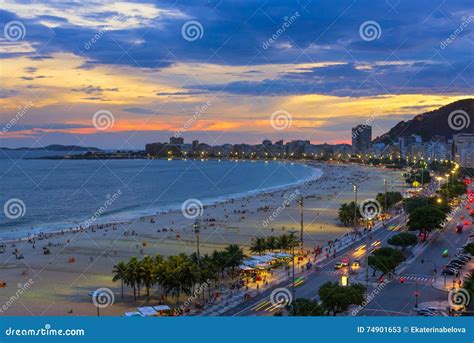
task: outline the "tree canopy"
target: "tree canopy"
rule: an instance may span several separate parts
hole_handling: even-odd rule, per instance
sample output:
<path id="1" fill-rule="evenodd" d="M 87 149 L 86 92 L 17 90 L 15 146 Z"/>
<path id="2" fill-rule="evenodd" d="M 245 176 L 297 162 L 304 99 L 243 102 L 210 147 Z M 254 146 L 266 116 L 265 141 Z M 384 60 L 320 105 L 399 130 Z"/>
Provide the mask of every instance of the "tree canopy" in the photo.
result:
<path id="1" fill-rule="evenodd" d="M 287 307 L 288 313 L 291 316 L 322 316 L 326 313 L 324 307 L 320 305 L 317 301 L 312 300 L 303 298 L 299 298 L 294 301 Z"/>
<path id="2" fill-rule="evenodd" d="M 432 205 L 424 205 L 415 209 L 409 214 L 409 218 L 407 224 L 408 229 L 412 231 L 417 230 L 422 230 L 431 231 L 436 230 L 441 228 L 447 217 L 447 214 L 437 207 Z"/>
<path id="3" fill-rule="evenodd" d="M 351 305 L 361 305 L 365 300 L 364 294 L 365 290 L 364 286 L 360 284 L 355 284 L 348 286 L 342 286 L 337 282 L 327 282 L 320 287 L 318 294 L 321 301 L 321 304 L 327 314 L 331 314 L 335 316 L 338 313 L 346 312 Z"/>
<path id="4" fill-rule="evenodd" d="M 409 246 L 417 244 L 418 240 L 417 236 L 411 233 L 402 232 L 388 239 L 388 244 L 399 247 L 405 248 Z"/>
<path id="5" fill-rule="evenodd" d="M 398 250 L 393 248 L 387 247 L 383 247 L 376 250 L 371 253 L 368 258 L 368 263 L 370 267 L 374 269 L 374 271 L 378 271 L 384 274 L 394 271 L 397 266 L 405 260 L 404 255 Z"/>
<path id="6" fill-rule="evenodd" d="M 402 194 L 399 192 L 387 192 L 387 208 L 385 208 L 385 193 L 378 193 L 376 197 L 376 199 L 381 205 L 384 209 L 385 211 L 390 208 L 394 205 L 399 202 L 403 199 Z"/>
<path id="7" fill-rule="evenodd" d="M 355 202 L 351 201 L 348 205 L 347 203 L 341 204 L 341 205 L 338 212 L 338 217 L 341 222 L 344 226 L 350 226 L 354 225 L 354 212 L 358 221 L 362 216 L 360 213 L 360 211 L 355 209 Z"/>

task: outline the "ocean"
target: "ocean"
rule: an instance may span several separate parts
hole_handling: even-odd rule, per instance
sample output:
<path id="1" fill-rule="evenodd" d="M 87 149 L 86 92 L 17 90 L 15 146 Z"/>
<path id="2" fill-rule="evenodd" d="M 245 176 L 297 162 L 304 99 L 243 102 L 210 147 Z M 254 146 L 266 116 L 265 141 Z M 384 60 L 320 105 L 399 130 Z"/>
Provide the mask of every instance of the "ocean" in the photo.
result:
<path id="1" fill-rule="evenodd" d="M 179 209 L 187 199 L 196 199 L 205 204 L 296 184 L 321 175 L 320 169 L 297 163 L 256 161 L 178 160 L 48 160 L 0 159 L 0 205 L 3 210 L 0 214 L 0 239 L 7 239 L 34 233 L 73 227 L 83 223 L 101 209 L 96 223 L 122 221 L 173 209 Z"/>

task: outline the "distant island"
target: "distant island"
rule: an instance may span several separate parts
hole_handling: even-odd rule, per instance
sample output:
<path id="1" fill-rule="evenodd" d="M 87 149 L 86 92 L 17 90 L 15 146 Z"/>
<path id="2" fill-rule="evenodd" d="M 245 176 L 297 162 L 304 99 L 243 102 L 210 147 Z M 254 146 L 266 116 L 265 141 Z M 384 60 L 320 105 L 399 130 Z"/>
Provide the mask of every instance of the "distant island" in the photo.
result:
<path id="1" fill-rule="evenodd" d="M 54 145 L 49 145 L 44 147 L 32 148 L 27 147 L 13 148 L 0 147 L 0 150 L 9 151 L 57 151 L 61 152 L 66 151 L 97 152 L 103 151 L 101 149 L 94 147 L 86 147 L 71 145 L 62 145 L 56 144 Z"/>

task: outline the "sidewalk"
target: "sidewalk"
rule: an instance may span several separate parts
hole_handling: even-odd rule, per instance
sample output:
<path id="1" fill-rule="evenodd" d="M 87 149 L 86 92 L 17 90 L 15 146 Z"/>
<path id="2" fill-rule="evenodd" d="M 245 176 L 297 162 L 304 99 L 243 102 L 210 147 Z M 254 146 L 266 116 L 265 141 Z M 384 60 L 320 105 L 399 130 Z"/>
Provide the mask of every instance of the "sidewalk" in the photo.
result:
<path id="1" fill-rule="evenodd" d="M 274 275 L 267 286 L 263 286 L 258 289 L 247 289 L 234 290 L 233 293 L 228 291 L 211 304 L 207 304 L 206 308 L 201 311 L 194 310 L 188 315 L 213 316 L 219 315 L 237 306 L 246 300 L 244 298 L 245 294 L 249 294 L 253 298 L 262 292 L 265 291 L 286 280 L 291 280 L 291 262 L 290 265 L 290 273 L 282 267 L 274 271 Z M 360 237 L 356 237 L 352 234 L 338 238 L 333 247 L 323 247 L 323 253 L 314 259 L 313 254 L 309 255 L 307 260 L 301 261 L 296 269 L 295 276 L 297 278 L 311 273 L 314 269 L 308 271 L 302 268 L 309 260 L 316 266 L 329 258 L 333 258 L 335 251 L 337 253 L 357 243 L 367 239 L 367 234 L 361 233 Z M 379 222 L 372 228 L 371 232 L 373 233 L 383 227 L 383 223 Z M 399 217 L 399 215 L 393 217 L 386 222 L 387 226 L 391 222 Z"/>

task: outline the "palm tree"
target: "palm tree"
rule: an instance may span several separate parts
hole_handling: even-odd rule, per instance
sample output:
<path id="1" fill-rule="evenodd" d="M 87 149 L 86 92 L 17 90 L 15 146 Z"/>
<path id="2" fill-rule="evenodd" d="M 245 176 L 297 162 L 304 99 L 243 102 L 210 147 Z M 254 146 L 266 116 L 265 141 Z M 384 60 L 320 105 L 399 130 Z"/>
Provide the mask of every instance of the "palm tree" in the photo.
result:
<path id="1" fill-rule="evenodd" d="M 261 255 L 266 251 L 267 247 L 266 243 L 265 238 L 261 237 L 257 237 L 252 244 L 250 248 L 251 252 L 256 253 L 259 255 Z"/>
<path id="2" fill-rule="evenodd" d="M 186 254 L 182 253 L 176 256 L 169 256 L 166 262 L 166 272 L 168 276 L 166 279 L 166 287 L 168 291 L 173 290 L 176 295 L 176 303 L 178 304 L 180 295 L 183 293 L 188 295 L 191 294 L 191 290 L 196 282 L 197 278 L 195 272 L 194 265 L 191 261 Z"/>
<path id="3" fill-rule="evenodd" d="M 133 288 L 134 298 L 135 301 L 137 298 L 137 287 L 140 283 L 140 273 L 139 262 L 137 258 L 132 256 L 127 264 L 127 284 Z"/>
<path id="4" fill-rule="evenodd" d="M 150 289 L 156 281 L 157 268 L 157 264 L 153 258 L 149 256 L 145 256 L 140 262 L 141 270 L 141 280 L 146 290 L 147 300 L 149 299 L 150 293 Z"/>
<path id="5" fill-rule="evenodd" d="M 215 250 L 212 255 L 212 259 L 215 265 L 220 272 L 223 277 L 224 273 L 224 272 L 227 266 L 227 255 L 225 251 L 219 251 Z"/>
<path id="6" fill-rule="evenodd" d="M 281 251 L 287 251 L 297 244 L 297 243 L 293 236 L 291 235 L 282 235 L 277 238 L 277 246 L 280 250 Z"/>
<path id="7" fill-rule="evenodd" d="M 127 280 L 128 276 L 128 271 L 127 264 L 122 261 L 115 265 L 114 266 L 112 272 L 114 275 L 112 281 L 115 282 L 119 280 L 121 281 L 121 297 L 123 300 L 124 296 L 124 282 Z"/>
<path id="8" fill-rule="evenodd" d="M 231 268 L 233 272 L 235 268 L 236 267 L 237 267 L 242 263 L 245 256 L 244 255 L 243 251 L 238 245 L 232 244 L 225 248 L 225 252 L 227 256 L 227 266 Z"/>
<path id="9" fill-rule="evenodd" d="M 201 257 L 200 278 L 200 284 L 205 283 L 209 284 L 207 285 L 209 297 L 211 296 L 211 282 L 219 280 L 218 279 L 218 269 L 212 257 L 211 257 L 207 254 L 206 254 Z M 202 295 L 204 299 L 204 291 Z"/>
<path id="10" fill-rule="evenodd" d="M 270 236 L 266 238 L 266 245 L 267 249 L 268 249 L 273 252 L 274 248 L 275 250 L 277 246 L 277 241 L 276 237 L 272 236 Z"/>

